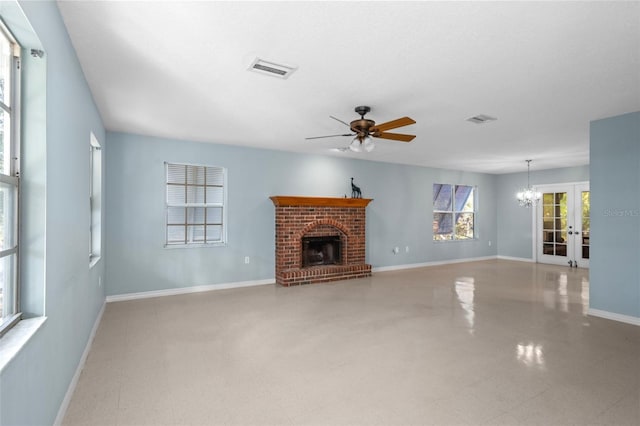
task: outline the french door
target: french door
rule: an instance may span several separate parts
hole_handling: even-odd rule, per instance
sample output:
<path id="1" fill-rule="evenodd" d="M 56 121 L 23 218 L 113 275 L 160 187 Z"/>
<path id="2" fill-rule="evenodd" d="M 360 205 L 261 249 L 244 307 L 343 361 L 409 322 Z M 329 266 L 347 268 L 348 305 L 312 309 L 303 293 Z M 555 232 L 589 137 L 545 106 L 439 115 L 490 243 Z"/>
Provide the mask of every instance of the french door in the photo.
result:
<path id="1" fill-rule="evenodd" d="M 558 264 L 585 268 L 589 267 L 590 204 L 589 183 L 553 185 L 538 187 L 543 197 L 537 207 L 536 216 L 536 233 L 537 261 L 543 263 Z"/>

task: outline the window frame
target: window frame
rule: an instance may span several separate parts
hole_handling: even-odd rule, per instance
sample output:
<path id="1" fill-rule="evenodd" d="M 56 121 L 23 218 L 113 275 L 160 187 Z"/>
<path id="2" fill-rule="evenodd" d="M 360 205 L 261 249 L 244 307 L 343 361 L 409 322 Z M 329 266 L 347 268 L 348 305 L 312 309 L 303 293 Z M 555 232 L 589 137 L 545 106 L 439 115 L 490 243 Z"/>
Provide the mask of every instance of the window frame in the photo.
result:
<path id="1" fill-rule="evenodd" d="M 0 182 L 15 187 L 15 196 L 12 214 L 13 218 L 12 229 L 14 242 L 13 247 L 0 251 L 0 261 L 9 256 L 14 256 L 13 261 L 12 288 L 14 295 L 12 303 L 12 314 L 4 319 L 0 316 L 0 338 L 21 320 L 22 316 L 21 308 L 20 263 L 20 236 L 19 227 L 21 192 L 20 187 L 20 127 L 21 95 L 21 47 L 3 21 L 0 18 L 0 33 L 9 43 L 11 51 L 11 60 L 9 77 L 11 80 L 9 84 L 9 106 L 0 101 L 0 108 L 4 111 L 5 117 L 9 117 L 9 130 L 10 134 L 9 143 L 9 175 L 4 174 L 0 169 Z M 5 303 L 3 294 L 3 304 Z"/>
<path id="2" fill-rule="evenodd" d="M 90 156 L 89 161 L 89 191 L 90 237 L 90 245 L 89 262 L 91 268 L 101 259 L 102 231 L 102 196 L 103 190 L 102 167 L 102 147 L 93 132 L 90 132 L 89 149 Z"/>
<path id="3" fill-rule="evenodd" d="M 478 232 L 476 228 L 478 209 L 478 188 L 476 185 L 441 183 L 432 183 L 432 207 L 433 219 L 432 224 L 438 223 L 435 219 L 435 214 L 447 214 L 451 215 L 451 223 L 452 225 L 451 238 L 447 239 L 441 239 L 437 238 L 436 228 L 432 225 L 432 240 L 434 243 L 449 242 L 455 242 L 474 241 L 478 240 Z M 473 220 L 473 235 L 469 238 L 459 238 L 456 232 L 456 216 L 460 214 L 468 214 L 469 212 L 472 216 Z M 451 188 L 451 210 L 436 210 L 435 189 L 435 185 L 448 186 Z M 457 206 L 455 193 L 458 187 L 467 187 L 471 188 L 471 193 L 473 197 L 472 211 L 464 210 L 468 197 L 461 206 Z"/>
<path id="4" fill-rule="evenodd" d="M 227 245 L 227 212 L 228 208 L 227 195 L 227 187 L 228 183 L 227 176 L 227 169 L 221 166 L 187 163 L 172 162 L 164 161 L 165 181 L 165 193 L 164 248 L 170 249 L 179 248 L 196 248 L 223 247 Z M 181 166 L 197 168 L 204 168 L 205 181 L 202 185 L 194 184 L 190 185 L 187 181 L 188 169 L 185 172 L 185 190 L 190 186 L 204 186 L 206 195 L 206 188 L 211 186 L 215 187 L 220 186 L 222 189 L 222 203 L 188 203 L 186 199 L 184 203 L 169 203 L 169 188 L 176 185 L 183 186 L 182 184 L 172 183 L 169 182 L 169 166 Z M 174 207 L 191 208 L 205 208 L 204 224 L 189 222 L 186 212 L 185 214 L 185 241 L 180 243 L 176 242 L 169 242 L 169 227 L 176 224 L 169 224 L 169 208 L 176 208 Z M 206 208 L 221 208 L 221 223 L 220 240 L 206 242 L 206 229 L 207 225 L 218 225 L 216 224 L 207 224 Z M 197 226 L 202 224 L 205 228 L 204 241 L 190 241 L 187 230 L 189 226 Z M 212 169 L 221 173 L 222 179 L 222 185 L 207 185 L 206 181 L 207 169 Z"/>

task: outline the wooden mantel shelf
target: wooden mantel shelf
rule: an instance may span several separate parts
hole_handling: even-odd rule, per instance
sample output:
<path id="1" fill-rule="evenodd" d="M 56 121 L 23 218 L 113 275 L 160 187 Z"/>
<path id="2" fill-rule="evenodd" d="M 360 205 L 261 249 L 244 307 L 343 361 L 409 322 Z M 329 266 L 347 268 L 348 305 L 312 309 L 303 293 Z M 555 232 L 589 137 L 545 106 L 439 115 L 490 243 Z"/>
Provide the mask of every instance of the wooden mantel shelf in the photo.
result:
<path id="1" fill-rule="evenodd" d="M 275 206 L 319 206 L 363 208 L 367 206 L 373 199 L 353 198 L 323 197 L 286 196 L 271 196 L 270 198 Z"/>

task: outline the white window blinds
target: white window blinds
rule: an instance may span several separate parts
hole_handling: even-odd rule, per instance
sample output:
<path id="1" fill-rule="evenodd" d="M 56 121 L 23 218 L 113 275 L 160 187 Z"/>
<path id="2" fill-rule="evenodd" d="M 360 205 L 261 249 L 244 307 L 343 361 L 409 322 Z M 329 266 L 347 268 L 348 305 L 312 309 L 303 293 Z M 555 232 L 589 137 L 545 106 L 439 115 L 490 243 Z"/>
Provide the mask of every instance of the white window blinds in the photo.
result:
<path id="1" fill-rule="evenodd" d="M 226 170 L 221 167 L 166 163 L 166 246 L 201 244 L 220 244 L 225 242 L 225 190 Z"/>

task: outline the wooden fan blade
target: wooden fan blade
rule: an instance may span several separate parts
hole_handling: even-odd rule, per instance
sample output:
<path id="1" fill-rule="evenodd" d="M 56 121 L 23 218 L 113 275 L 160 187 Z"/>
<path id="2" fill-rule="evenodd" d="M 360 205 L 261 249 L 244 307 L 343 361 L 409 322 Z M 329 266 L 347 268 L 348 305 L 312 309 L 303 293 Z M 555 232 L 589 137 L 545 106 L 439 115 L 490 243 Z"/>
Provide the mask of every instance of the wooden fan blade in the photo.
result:
<path id="1" fill-rule="evenodd" d="M 397 141 L 406 142 L 410 142 L 417 136 L 413 135 L 404 134 L 390 133 L 386 133 L 382 132 L 384 133 L 373 134 L 372 137 L 387 139 Z"/>
<path id="2" fill-rule="evenodd" d="M 310 137 L 304 138 L 307 140 L 325 138 L 337 137 L 350 136 L 355 136 L 355 134 L 337 134 L 335 135 L 331 135 L 314 137 Z"/>
<path id="3" fill-rule="evenodd" d="M 373 126 L 370 130 L 370 132 L 375 133 L 383 132 L 386 130 L 388 130 L 413 124 L 417 122 L 409 117 L 403 117 L 401 118 L 384 123 Z"/>

